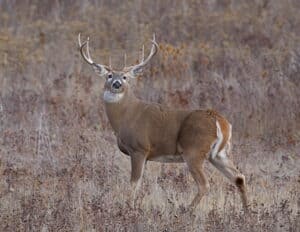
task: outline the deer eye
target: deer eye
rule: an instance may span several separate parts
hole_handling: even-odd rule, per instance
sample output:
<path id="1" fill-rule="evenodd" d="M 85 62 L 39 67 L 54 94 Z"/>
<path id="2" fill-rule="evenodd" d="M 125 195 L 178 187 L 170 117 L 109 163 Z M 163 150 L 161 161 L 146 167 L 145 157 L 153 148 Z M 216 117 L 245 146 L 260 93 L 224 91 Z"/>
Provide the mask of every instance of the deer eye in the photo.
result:
<path id="1" fill-rule="evenodd" d="M 109 74 L 108 77 L 108 79 L 111 79 L 112 78 L 112 74 Z"/>
<path id="2" fill-rule="evenodd" d="M 123 80 L 126 80 L 128 78 L 125 76 L 123 76 Z"/>

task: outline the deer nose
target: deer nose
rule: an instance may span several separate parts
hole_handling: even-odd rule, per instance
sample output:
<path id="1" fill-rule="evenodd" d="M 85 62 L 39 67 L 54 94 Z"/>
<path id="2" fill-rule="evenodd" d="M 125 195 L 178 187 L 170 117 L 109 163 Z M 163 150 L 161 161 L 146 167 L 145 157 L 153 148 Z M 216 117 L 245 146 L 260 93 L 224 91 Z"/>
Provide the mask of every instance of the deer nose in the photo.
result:
<path id="1" fill-rule="evenodd" d="M 122 84 L 120 83 L 122 82 L 117 81 L 113 82 L 113 86 L 112 84 L 113 88 L 118 89 L 120 88 Z"/>

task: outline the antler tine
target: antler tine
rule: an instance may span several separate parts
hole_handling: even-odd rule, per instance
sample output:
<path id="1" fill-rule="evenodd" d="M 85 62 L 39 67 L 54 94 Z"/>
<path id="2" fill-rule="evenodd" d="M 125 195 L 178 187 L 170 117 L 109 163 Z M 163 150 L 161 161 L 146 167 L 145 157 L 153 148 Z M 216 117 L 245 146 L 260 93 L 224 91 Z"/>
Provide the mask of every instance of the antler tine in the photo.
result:
<path id="1" fill-rule="evenodd" d="M 144 45 L 143 43 L 142 50 L 142 57 L 141 62 L 145 61 L 144 60 Z"/>
<path id="2" fill-rule="evenodd" d="M 112 67 L 111 56 L 109 56 L 109 68 L 111 68 Z"/>
<path id="3" fill-rule="evenodd" d="M 79 32 L 78 37 L 79 48 L 80 46 L 81 48 L 81 37 L 80 39 L 81 34 Z"/>
<path id="4" fill-rule="evenodd" d="M 124 54 L 124 67 L 126 67 L 127 57 L 126 51 Z"/>
<path id="5" fill-rule="evenodd" d="M 87 39 L 86 49 L 87 51 L 87 55 L 90 61 L 91 60 L 92 60 L 90 55 L 89 48 L 89 36 Z"/>

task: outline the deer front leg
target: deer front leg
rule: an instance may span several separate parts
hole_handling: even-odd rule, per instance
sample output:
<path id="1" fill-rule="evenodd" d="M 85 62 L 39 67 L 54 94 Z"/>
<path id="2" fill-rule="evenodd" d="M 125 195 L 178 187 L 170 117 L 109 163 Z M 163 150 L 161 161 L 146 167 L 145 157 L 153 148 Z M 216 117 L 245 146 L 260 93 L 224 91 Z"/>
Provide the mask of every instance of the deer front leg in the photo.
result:
<path id="1" fill-rule="evenodd" d="M 144 154 L 140 153 L 136 153 L 132 155 L 131 156 L 131 181 L 130 179 L 131 187 L 131 204 L 132 208 L 135 208 L 135 205 L 136 193 L 139 188 L 141 180 L 141 176 L 142 177 L 146 159 L 146 157 Z"/>

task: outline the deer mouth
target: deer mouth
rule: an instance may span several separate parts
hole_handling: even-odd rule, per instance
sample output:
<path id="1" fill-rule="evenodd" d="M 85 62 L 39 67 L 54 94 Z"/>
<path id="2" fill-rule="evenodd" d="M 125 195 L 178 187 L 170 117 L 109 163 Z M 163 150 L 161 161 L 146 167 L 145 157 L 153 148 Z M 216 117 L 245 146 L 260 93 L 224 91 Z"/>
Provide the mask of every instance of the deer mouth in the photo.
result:
<path id="1" fill-rule="evenodd" d="M 112 94 L 120 94 L 124 92 L 123 89 L 123 88 L 118 89 L 112 88 L 111 88 L 109 92 Z"/>

